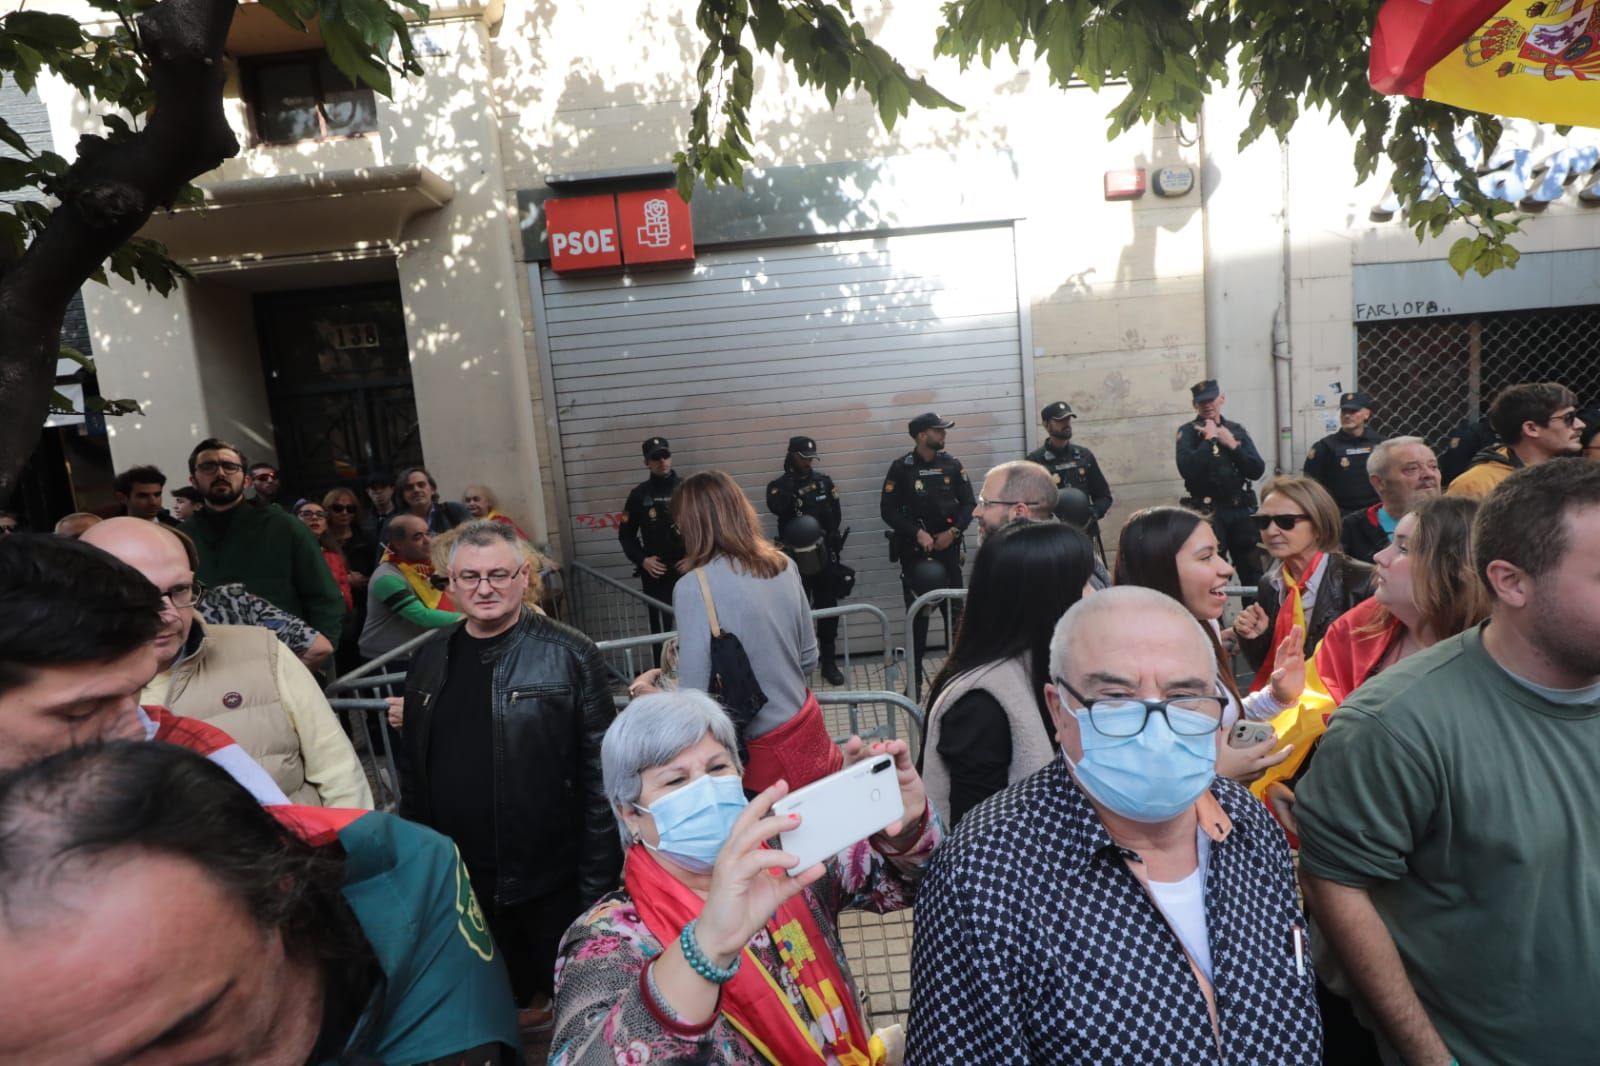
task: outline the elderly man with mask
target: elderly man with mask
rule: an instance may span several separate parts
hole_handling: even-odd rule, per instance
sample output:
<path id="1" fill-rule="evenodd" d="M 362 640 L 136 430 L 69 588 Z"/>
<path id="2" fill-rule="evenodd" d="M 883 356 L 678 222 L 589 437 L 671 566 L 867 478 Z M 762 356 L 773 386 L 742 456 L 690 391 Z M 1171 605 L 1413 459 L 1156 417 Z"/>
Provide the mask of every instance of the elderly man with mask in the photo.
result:
<path id="1" fill-rule="evenodd" d="M 456 842 L 497 944 L 503 949 L 525 1028 L 548 1028 L 556 951 L 566 927 L 590 902 L 617 886 L 622 854 L 602 780 L 600 747 L 615 710 L 602 654 L 586 636 L 523 605 L 531 563 L 512 527 L 486 518 L 459 527 L 449 560 L 449 587 L 466 621 L 438 631 L 415 652 L 407 678 L 403 712 L 404 745 L 415 773 L 403 777 L 401 814 L 441 831 Z"/>
<path id="2" fill-rule="evenodd" d="M 1342 521 L 1341 544 L 1348 557 L 1373 564 L 1376 554 L 1389 545 L 1399 520 L 1419 503 L 1441 493 L 1440 465 L 1431 449 L 1421 437 L 1403 436 L 1389 439 L 1374 445 L 1366 461 L 1367 475 L 1379 498 L 1378 503 L 1346 515 Z"/>
<path id="3" fill-rule="evenodd" d="M 917 902 L 908 1062 L 914 1066 L 1077 1062 L 1128 1066 L 1232 1063 L 1314 1064 L 1320 1061 L 1321 1028 L 1287 843 L 1269 813 L 1244 788 L 1214 773 L 1222 709 L 1212 645 L 1184 606 L 1154 590 L 1121 586 L 1081 600 L 1062 617 L 1051 645 L 1052 680 L 1044 690 L 1061 752 L 1048 766 L 973 809 L 933 858 Z"/>

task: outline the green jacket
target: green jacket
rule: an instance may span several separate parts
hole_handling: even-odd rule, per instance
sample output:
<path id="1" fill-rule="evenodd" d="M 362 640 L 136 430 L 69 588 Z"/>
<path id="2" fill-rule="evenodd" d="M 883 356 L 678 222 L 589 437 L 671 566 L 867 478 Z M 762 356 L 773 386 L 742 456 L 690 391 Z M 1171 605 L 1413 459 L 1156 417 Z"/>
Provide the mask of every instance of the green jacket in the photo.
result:
<path id="1" fill-rule="evenodd" d="M 194 540 L 200 558 L 196 578 L 209 586 L 236 582 L 281 609 L 305 620 L 337 646 L 345 610 L 342 596 L 313 534 L 297 519 L 275 506 L 260 507 L 246 501 L 226 512 L 199 509 L 180 528 Z"/>

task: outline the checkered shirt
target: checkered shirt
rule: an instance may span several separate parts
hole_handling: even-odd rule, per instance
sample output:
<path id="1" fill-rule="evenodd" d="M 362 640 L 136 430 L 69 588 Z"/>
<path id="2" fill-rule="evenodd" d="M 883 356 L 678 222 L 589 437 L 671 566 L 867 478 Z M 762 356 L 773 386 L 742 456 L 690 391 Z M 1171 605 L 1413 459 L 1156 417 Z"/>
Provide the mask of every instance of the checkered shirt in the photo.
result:
<path id="1" fill-rule="evenodd" d="M 1309 954 L 1297 968 L 1293 929 L 1305 930 L 1293 888 L 1293 869 L 1283 833 L 1263 806 L 1242 787 L 1219 777 L 1210 790 L 1232 822 L 1231 832 L 1211 846 L 1204 889 L 1221 1042 L 1220 1057 L 1204 998 L 1178 938 L 1126 862 L 1137 857 L 1115 845 L 1059 756 L 1049 766 L 994 796 L 968 814 L 931 861 L 916 906 L 908 1066 L 1049 1063 L 1100 1066 L 1317 1065 L 1322 1037 Z"/>

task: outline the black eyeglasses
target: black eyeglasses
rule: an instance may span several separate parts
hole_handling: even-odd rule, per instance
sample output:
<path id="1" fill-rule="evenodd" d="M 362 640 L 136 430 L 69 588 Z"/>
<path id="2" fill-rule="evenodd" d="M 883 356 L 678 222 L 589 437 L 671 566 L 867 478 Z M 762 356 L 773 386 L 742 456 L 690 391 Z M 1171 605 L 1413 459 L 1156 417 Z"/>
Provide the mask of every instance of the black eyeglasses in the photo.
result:
<path id="1" fill-rule="evenodd" d="M 192 583 L 175 585 L 161 592 L 161 597 L 167 600 L 174 609 L 181 609 L 191 607 L 203 596 L 206 590 L 204 585 L 198 581 Z"/>
<path id="2" fill-rule="evenodd" d="M 197 464 L 195 469 L 197 473 L 209 475 L 220 471 L 231 475 L 241 472 L 245 469 L 241 463 L 225 461 L 205 461 Z"/>
<path id="3" fill-rule="evenodd" d="M 1311 516 L 1304 514 L 1252 514 L 1250 519 L 1260 531 L 1265 531 L 1270 526 L 1274 526 L 1284 531 L 1291 531 L 1301 521 L 1312 522 Z"/>
<path id="4" fill-rule="evenodd" d="M 328 514 L 324 511 L 315 511 L 307 509 L 299 512 L 298 515 L 302 520 L 311 519 L 326 519 Z"/>
<path id="5" fill-rule="evenodd" d="M 1135 737 L 1143 731 L 1152 713 L 1160 713 L 1176 735 L 1201 736 L 1217 732 L 1226 706 L 1226 698 L 1218 696 L 1186 696 L 1165 700 L 1147 700 L 1131 697 L 1114 697 L 1086 698 L 1071 687 L 1065 679 L 1058 677 L 1053 680 L 1084 706 L 1093 728 L 1102 735 L 1120 738 Z M 1174 716 L 1173 711 L 1183 712 Z"/>

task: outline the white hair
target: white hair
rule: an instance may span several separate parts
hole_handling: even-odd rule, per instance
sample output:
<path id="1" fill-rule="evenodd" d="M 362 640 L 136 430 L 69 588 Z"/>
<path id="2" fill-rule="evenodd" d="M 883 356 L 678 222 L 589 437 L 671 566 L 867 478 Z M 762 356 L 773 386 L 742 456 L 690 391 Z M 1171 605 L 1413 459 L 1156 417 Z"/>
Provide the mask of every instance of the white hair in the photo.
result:
<path id="1" fill-rule="evenodd" d="M 699 690 L 688 689 L 647 695 L 634 700 L 613 720 L 602 741 L 602 768 L 605 794 L 614 811 L 627 809 L 637 802 L 642 792 L 641 772 L 667 763 L 683 751 L 709 735 L 726 749 L 740 773 L 737 736 L 731 720 L 717 702 Z M 625 848 L 632 843 L 628 828 L 618 819 L 618 828 Z"/>
<path id="2" fill-rule="evenodd" d="M 1165 594 L 1150 588 L 1124 585 L 1111 587 L 1081 599 L 1066 611 L 1055 627 L 1050 646 L 1051 677 L 1067 677 L 1076 628 L 1103 612 L 1130 613 L 1143 610 L 1167 615 L 1175 619 L 1182 619 L 1192 631 L 1196 643 L 1208 660 L 1215 664 L 1215 654 L 1212 643 L 1199 622 L 1185 605 Z"/>
<path id="3" fill-rule="evenodd" d="M 1368 457 L 1366 468 L 1369 474 L 1386 479 L 1391 459 L 1391 452 L 1396 448 L 1413 445 L 1427 446 L 1427 442 L 1419 436 L 1400 436 L 1387 439 L 1375 445 Z"/>
<path id="4" fill-rule="evenodd" d="M 462 524 L 454 530 L 455 536 L 450 546 L 448 561 L 452 569 L 458 551 L 464 546 L 487 548 L 499 543 L 507 544 L 516 558 L 523 558 L 521 538 L 510 525 L 491 519 L 475 519 Z"/>

